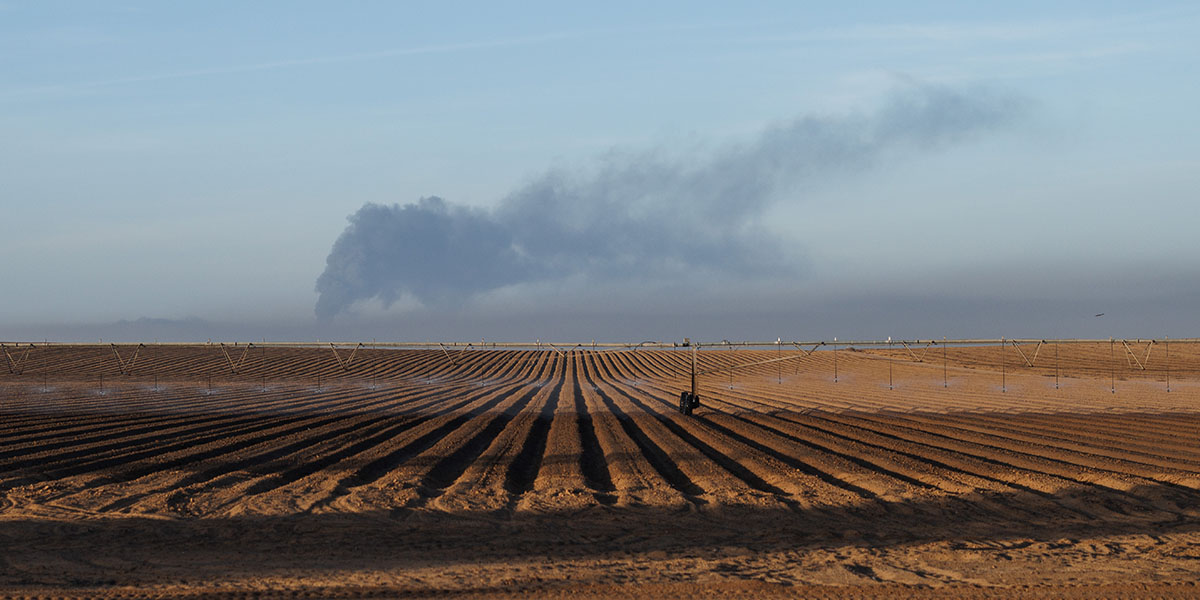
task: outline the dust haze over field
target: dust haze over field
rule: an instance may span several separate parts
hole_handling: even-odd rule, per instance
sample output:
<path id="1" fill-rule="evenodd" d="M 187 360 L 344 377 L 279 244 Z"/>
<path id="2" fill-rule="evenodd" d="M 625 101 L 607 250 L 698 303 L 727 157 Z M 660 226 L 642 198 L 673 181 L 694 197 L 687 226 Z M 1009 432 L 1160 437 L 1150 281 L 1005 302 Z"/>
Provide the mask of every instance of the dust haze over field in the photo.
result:
<path id="1" fill-rule="evenodd" d="M 354 303 L 377 298 L 386 308 L 407 293 L 426 305 L 459 304 L 472 296 L 510 285 L 582 276 L 603 291 L 612 282 L 679 280 L 712 277 L 728 281 L 797 281 L 805 276 L 804 254 L 784 247 L 795 240 L 781 239 L 763 230 L 761 218 L 774 203 L 804 203 L 807 191 L 870 169 L 874 165 L 940 149 L 1013 123 L 1027 112 L 1029 100 L 984 89 L 959 89 L 930 85 L 912 85 L 892 95 L 876 112 L 831 116 L 806 116 L 768 128 L 752 141 L 676 157 L 655 151 L 611 153 L 584 171 L 552 170 L 504 197 L 493 211 L 470 209 L 433 196 L 405 205 L 367 204 L 350 217 L 350 224 L 336 241 L 315 287 L 320 294 L 315 314 L 326 319 L 350 310 Z"/>

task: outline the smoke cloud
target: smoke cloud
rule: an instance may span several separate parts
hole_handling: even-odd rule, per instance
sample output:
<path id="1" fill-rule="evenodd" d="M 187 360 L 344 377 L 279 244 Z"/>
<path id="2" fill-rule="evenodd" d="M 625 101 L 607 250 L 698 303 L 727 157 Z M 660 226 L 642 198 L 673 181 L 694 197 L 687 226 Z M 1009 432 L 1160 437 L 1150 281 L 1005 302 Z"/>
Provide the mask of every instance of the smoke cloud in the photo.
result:
<path id="1" fill-rule="evenodd" d="M 334 245 L 316 285 L 318 318 L 329 318 L 349 310 L 355 302 L 378 298 L 387 307 L 407 293 L 426 305 L 444 305 L 510 285 L 579 276 L 598 281 L 650 278 L 660 281 L 695 273 L 727 278 L 796 277 L 801 269 L 762 228 L 761 218 L 787 191 L 795 203 L 804 201 L 798 191 L 834 177 L 862 171 L 891 156 L 936 149 L 1012 122 L 1023 112 L 1022 100 L 985 91 L 915 86 L 893 95 L 875 112 L 835 116 L 806 116 L 767 129 L 753 140 L 681 158 L 654 152 L 610 154 L 580 173 L 553 169 L 505 197 L 494 211 L 481 211 L 453 205 L 432 196 L 404 206 L 367 204 L 349 218 L 350 223 Z"/>

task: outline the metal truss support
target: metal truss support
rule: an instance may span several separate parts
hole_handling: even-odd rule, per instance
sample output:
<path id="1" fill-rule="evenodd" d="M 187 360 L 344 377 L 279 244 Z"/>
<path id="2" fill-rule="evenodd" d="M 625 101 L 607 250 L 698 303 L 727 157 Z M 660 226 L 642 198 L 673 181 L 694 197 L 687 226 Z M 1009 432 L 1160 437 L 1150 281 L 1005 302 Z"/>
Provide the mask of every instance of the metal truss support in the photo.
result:
<path id="1" fill-rule="evenodd" d="M 716 367 L 695 373 L 695 375 L 699 376 L 728 371 L 732 373 L 734 370 L 750 367 L 770 364 L 802 358 L 807 355 L 793 355 L 777 358 L 769 359 L 747 363 L 727 365 L 727 366 Z M 693 347 L 693 360 L 695 360 L 695 353 L 696 347 Z"/>
<path id="2" fill-rule="evenodd" d="M 357 350 L 363 347 L 363 343 L 358 343 L 356 347 L 351 352 L 348 358 L 344 362 L 339 353 L 336 346 L 331 342 L 329 345 L 339 366 L 340 366 L 343 371 L 348 371 L 357 352 Z"/>
<path id="3" fill-rule="evenodd" d="M 255 346 L 253 343 L 249 343 L 245 348 L 239 359 L 235 362 L 232 358 L 227 349 L 226 344 L 220 342 L 220 348 L 230 367 L 233 374 L 239 374 L 239 371 L 243 365 L 251 349 Z M 235 343 L 231 346 L 236 349 L 238 344 Z"/>
<path id="4" fill-rule="evenodd" d="M 129 376 L 132 374 L 132 369 L 141 349 L 146 346 L 140 343 L 134 350 L 134 352 L 127 362 L 120 355 L 116 344 L 110 344 L 113 353 L 117 361 L 120 372 L 122 375 Z"/>
<path id="5" fill-rule="evenodd" d="M 14 374 L 19 375 L 23 373 L 23 366 L 31 351 L 35 348 L 34 344 L 30 343 L 20 357 L 15 359 L 9 350 L 8 346 L 4 344 L 0 344 L 0 350 L 2 350 L 5 356 L 10 374 Z M 20 345 L 16 343 L 13 347 L 14 352 L 19 351 Z"/>
<path id="6" fill-rule="evenodd" d="M 1032 368 L 1034 365 L 1034 361 L 1036 361 L 1036 352 L 1032 362 L 1028 357 L 1023 351 L 1018 343 L 1014 340 L 1010 340 L 1010 342 L 1020 355 L 1025 362 L 1027 366 Z M 1039 351 L 1042 343 L 1040 341 L 1036 350 Z"/>
<path id="7" fill-rule="evenodd" d="M 440 343 L 438 345 L 444 354 L 447 359 L 451 362 L 452 366 L 458 366 L 458 364 L 454 357 L 452 356 L 444 345 Z"/>
<path id="8" fill-rule="evenodd" d="M 1148 343 L 1144 361 L 1140 360 L 1129 345 L 1126 339 L 1121 341 L 1127 353 L 1127 364 L 1129 364 L 1129 360 L 1131 357 L 1133 363 L 1136 363 L 1140 370 L 1146 371 L 1145 363 L 1148 363 L 1148 360 L 1154 341 L 1152 340 Z M 1132 367 L 1132 363 L 1128 366 Z"/>
<path id="9" fill-rule="evenodd" d="M 904 347 L 916 362 L 922 363 L 924 362 L 923 358 L 927 353 L 932 344 L 936 343 L 933 341 L 928 342 L 924 348 L 921 356 L 919 358 L 907 343 L 903 341 L 901 341 L 902 346 Z"/>

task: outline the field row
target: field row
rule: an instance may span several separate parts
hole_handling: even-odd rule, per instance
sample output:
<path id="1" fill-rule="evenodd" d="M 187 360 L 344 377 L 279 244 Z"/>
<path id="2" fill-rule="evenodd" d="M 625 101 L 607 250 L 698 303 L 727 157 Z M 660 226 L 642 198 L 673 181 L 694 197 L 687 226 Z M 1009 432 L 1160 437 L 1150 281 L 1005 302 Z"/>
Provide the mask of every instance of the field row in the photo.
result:
<path id="1" fill-rule="evenodd" d="M 6 390 L 0 406 L 0 487 L 8 504 L 73 514 L 136 513 L 199 515 L 277 514 L 429 508 L 456 511 L 552 511 L 598 505 L 689 507 L 744 505 L 810 514 L 913 512 L 940 520 L 948 511 L 975 519 L 1056 518 L 1070 520 L 1163 521 L 1190 515 L 1200 499 L 1200 445 L 1193 434 L 1200 422 L 1186 393 L 1130 392 L 1120 402 L 1094 384 L 1045 389 L 1042 374 L 1013 375 L 1013 393 L 960 381 L 952 388 L 905 382 L 887 358 L 846 352 L 839 360 L 851 367 L 845 380 L 791 374 L 786 380 L 772 363 L 728 383 L 718 373 L 701 378 L 702 407 L 689 418 L 674 410 L 690 357 L 684 352 L 563 353 L 551 352 L 469 352 L 451 363 L 441 353 L 413 351 L 390 357 L 385 383 L 346 382 L 328 387 L 227 383 L 211 390 L 198 386 L 125 386 L 100 392 L 88 386 L 56 383 L 53 392 Z M 295 350 L 292 365 L 302 373 L 319 360 L 314 351 Z M 745 353 L 705 353 L 705 369 L 730 363 Z M 893 389 L 877 381 L 891 368 Z"/>

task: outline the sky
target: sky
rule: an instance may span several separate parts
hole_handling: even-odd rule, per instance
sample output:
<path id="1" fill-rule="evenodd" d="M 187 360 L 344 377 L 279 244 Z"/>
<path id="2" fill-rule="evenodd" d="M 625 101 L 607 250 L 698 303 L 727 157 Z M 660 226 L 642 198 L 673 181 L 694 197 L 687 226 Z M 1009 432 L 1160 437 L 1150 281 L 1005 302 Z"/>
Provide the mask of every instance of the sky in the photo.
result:
<path id="1" fill-rule="evenodd" d="M 704 3 L 236 2 L 0 2 L 0 340 L 505 340 L 858 339 L 958 337 L 1200 337 L 1200 202 L 1200 77 L 1200 8 L 1189 2 L 856 3 L 850 8 L 815 2 Z"/>

